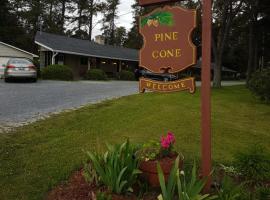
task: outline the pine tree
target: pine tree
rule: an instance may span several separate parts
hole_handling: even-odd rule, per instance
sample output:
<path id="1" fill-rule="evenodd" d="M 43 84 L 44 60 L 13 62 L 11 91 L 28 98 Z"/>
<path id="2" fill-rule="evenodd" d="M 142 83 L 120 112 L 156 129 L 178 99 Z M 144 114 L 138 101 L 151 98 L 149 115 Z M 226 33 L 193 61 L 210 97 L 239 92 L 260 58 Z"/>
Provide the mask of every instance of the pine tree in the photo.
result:
<path id="1" fill-rule="evenodd" d="M 117 14 L 117 8 L 120 2 L 119 0 L 108 0 L 105 5 L 105 8 L 103 12 L 104 16 L 102 32 L 103 30 L 103 35 L 105 39 L 105 42 L 106 44 L 115 45 L 115 28 L 116 30 L 115 21 L 118 17 Z"/>

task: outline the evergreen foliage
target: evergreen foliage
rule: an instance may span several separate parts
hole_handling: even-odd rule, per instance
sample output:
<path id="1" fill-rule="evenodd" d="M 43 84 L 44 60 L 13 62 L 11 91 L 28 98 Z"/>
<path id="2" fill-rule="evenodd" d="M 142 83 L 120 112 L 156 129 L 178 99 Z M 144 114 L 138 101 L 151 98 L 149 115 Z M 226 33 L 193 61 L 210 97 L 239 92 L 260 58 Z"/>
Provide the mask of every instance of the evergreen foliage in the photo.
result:
<path id="1" fill-rule="evenodd" d="M 70 67 L 63 65 L 51 65 L 46 67 L 42 69 L 41 70 L 41 75 L 42 79 L 53 80 L 63 80 L 68 81 L 73 80 L 74 77 L 73 76 L 72 69 Z"/>

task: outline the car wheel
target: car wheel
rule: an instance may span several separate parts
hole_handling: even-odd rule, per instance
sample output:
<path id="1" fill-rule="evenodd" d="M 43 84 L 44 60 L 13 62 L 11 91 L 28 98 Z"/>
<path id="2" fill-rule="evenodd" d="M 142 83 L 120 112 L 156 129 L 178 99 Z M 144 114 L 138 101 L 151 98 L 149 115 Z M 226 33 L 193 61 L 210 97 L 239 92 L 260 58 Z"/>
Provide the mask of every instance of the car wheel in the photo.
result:
<path id="1" fill-rule="evenodd" d="M 4 80 L 6 83 L 10 82 L 10 79 L 6 78 L 4 78 Z"/>
<path id="2" fill-rule="evenodd" d="M 34 83 L 37 82 L 37 78 L 33 78 L 31 81 Z"/>

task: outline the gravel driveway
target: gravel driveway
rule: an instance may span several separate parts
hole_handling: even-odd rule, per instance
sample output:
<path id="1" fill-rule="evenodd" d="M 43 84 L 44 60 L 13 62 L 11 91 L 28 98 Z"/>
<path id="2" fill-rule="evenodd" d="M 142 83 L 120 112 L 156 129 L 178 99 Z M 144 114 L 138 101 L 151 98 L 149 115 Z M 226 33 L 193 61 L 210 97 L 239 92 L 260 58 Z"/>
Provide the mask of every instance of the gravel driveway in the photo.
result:
<path id="1" fill-rule="evenodd" d="M 105 82 L 89 81 L 65 82 L 66 81 L 39 81 L 36 83 L 27 83 L 23 82 L 15 83 L 6 83 L 2 80 L 0 80 L 0 133 L 9 130 L 10 128 L 26 124 L 48 116 L 53 113 L 57 113 L 68 109 L 77 108 L 86 104 L 99 102 L 105 100 L 138 93 L 138 82 L 120 81 L 109 81 Z M 233 81 L 223 82 L 222 85 L 226 86 L 243 84 L 245 82 Z M 195 84 L 200 87 L 200 81 Z"/>
<path id="2" fill-rule="evenodd" d="M 42 118 L 51 114 L 62 111 L 67 109 L 76 108 L 86 104 L 99 102 L 106 99 L 110 99 L 128 95 L 138 93 L 138 82 L 120 81 L 97 82 L 93 81 L 80 81 L 76 82 L 54 81 L 39 81 L 36 83 L 5 83 L 0 79 L 0 132 L 7 130 L 11 127 L 19 126 Z"/>

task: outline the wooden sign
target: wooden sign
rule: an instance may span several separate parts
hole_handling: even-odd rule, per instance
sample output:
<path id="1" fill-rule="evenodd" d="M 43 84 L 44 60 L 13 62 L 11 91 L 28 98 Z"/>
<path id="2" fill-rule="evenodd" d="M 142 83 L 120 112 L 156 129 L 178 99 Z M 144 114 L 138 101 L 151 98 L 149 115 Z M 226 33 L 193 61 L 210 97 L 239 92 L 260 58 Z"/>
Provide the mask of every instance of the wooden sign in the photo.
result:
<path id="1" fill-rule="evenodd" d="M 195 64 L 196 64 L 196 48 L 191 39 L 191 34 L 193 30 L 196 26 L 196 10 L 191 10 L 185 9 L 177 6 L 172 7 L 166 6 L 163 8 L 159 8 L 155 10 L 149 14 L 141 17 L 140 20 L 140 33 L 144 39 L 144 44 L 142 48 L 139 53 L 140 61 L 139 65 L 153 72 L 158 73 L 175 73 L 183 70 Z"/>
<path id="2" fill-rule="evenodd" d="M 180 1 L 178 0 L 139 0 L 139 5 L 142 6 L 154 4 L 168 3 L 173 2 Z"/>
<path id="3" fill-rule="evenodd" d="M 175 81 L 165 82 L 155 81 L 150 79 L 142 78 L 140 80 L 140 86 L 139 86 L 141 94 L 142 93 L 146 91 L 144 90 L 148 90 L 156 92 L 173 92 L 187 90 L 191 93 L 194 93 L 195 91 L 195 79 L 192 77 L 184 79 Z"/>

